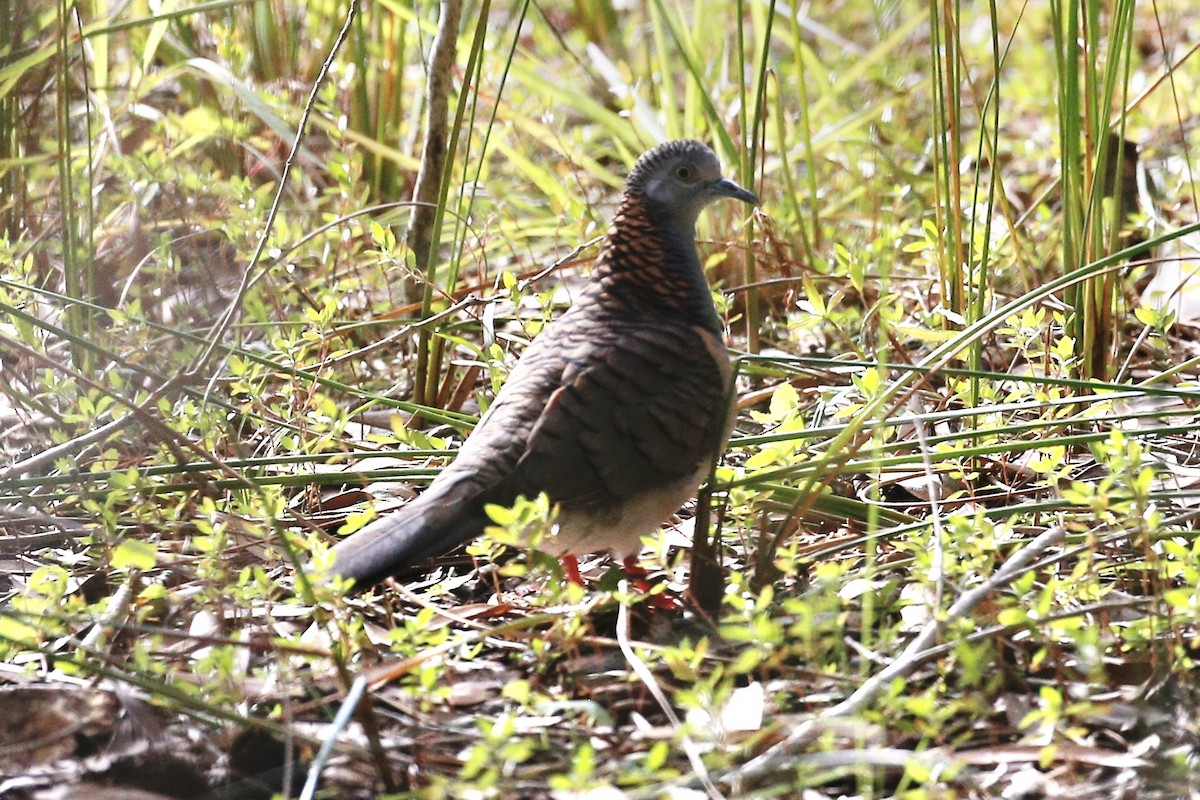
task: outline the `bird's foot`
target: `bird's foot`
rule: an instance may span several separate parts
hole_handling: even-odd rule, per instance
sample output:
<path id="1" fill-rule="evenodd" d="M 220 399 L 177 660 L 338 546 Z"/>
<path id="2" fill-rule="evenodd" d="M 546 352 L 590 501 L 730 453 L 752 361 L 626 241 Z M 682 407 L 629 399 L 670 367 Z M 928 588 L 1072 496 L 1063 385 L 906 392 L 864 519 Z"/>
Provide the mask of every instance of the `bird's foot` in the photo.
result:
<path id="1" fill-rule="evenodd" d="M 638 561 L 637 556 L 629 556 L 622 561 L 623 570 L 630 582 L 631 588 L 640 593 L 648 596 L 647 604 L 653 609 L 662 610 L 681 610 L 683 606 L 679 599 L 672 595 L 662 591 L 655 592 L 656 581 L 650 580 L 649 573 Z M 584 588 L 586 583 L 579 570 L 578 558 L 574 555 L 561 555 L 559 559 L 566 580 Z"/>
<path id="2" fill-rule="evenodd" d="M 622 564 L 626 575 L 633 580 L 640 590 L 649 589 L 648 572 L 640 563 L 636 555 L 631 555 L 624 558 Z"/>
<path id="3" fill-rule="evenodd" d="M 579 571 L 578 559 L 575 555 L 569 554 L 560 557 L 560 562 L 567 580 L 581 587 L 586 585 Z"/>
<path id="4" fill-rule="evenodd" d="M 651 594 L 654 584 L 649 578 L 649 573 L 639 562 L 636 556 L 628 556 L 622 561 L 624 570 L 633 588 L 642 593 L 648 595 L 647 603 L 652 609 L 677 611 L 682 610 L 683 606 L 679 599 L 664 591 Z"/>

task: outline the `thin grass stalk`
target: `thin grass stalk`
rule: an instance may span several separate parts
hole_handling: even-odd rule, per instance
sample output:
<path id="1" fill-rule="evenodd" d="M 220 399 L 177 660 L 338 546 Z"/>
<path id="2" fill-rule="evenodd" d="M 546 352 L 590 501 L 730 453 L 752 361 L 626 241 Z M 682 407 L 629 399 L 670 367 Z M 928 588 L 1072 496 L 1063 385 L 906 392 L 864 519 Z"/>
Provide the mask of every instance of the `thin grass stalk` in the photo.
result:
<path id="1" fill-rule="evenodd" d="M 1108 120 L 1113 107 L 1125 108 L 1128 97 L 1128 86 L 1132 57 L 1132 2 L 1121 2 L 1113 9 L 1110 33 L 1105 48 L 1108 54 L 1102 74 L 1089 69 L 1090 83 L 1100 85 L 1094 89 L 1095 99 L 1089 98 L 1088 137 L 1094 144 L 1095 156 L 1087 161 L 1093 172 L 1085 221 L 1088 232 L 1089 259 L 1098 258 L 1120 249 L 1119 235 L 1123 225 L 1122 182 L 1124 170 L 1124 113 L 1118 118 L 1116 135 L 1110 133 Z M 1084 343 L 1083 353 L 1090 357 L 1087 376 L 1103 378 L 1113 373 L 1116 358 L 1117 306 L 1120 297 L 1119 276 L 1109 274 L 1098 277 L 1084 288 L 1088 300 L 1086 326 L 1091 335 Z M 1095 30 L 1087 36 L 1090 46 L 1100 51 L 1099 10 L 1088 22 Z M 1118 90 L 1121 94 L 1120 103 L 1116 103 Z"/>
<path id="2" fill-rule="evenodd" d="M 930 61 L 933 127 L 931 134 L 934 161 L 937 166 L 937 176 L 933 183 L 934 191 L 933 209 L 939 240 L 943 242 L 947 234 L 951 195 L 945 164 L 948 159 L 947 132 L 948 128 L 945 92 L 946 81 L 943 74 L 942 62 L 938 57 L 938 51 L 944 47 L 943 24 L 935 3 L 929 5 L 930 44 Z M 940 245 L 937 252 L 938 268 L 943 304 L 952 309 L 958 292 L 950 277 L 950 269 L 945 245 Z"/>
<path id="3" fill-rule="evenodd" d="M 437 245 L 441 240 L 451 181 L 455 166 L 466 111 L 470 104 L 472 95 L 464 86 L 459 95 L 454 118 L 449 127 L 449 140 L 443 162 L 431 233 L 432 246 L 427 267 L 427 276 L 432 277 L 437 263 Z M 428 353 L 425 367 L 422 405 L 429 405 L 437 401 L 443 348 L 445 339 L 427 326 L 421 329 L 423 334 L 427 334 L 427 347 L 422 349 L 421 353 Z M 476 25 L 465 74 L 469 76 L 475 75 L 485 49 L 488 16 L 490 9 L 490 0 L 485 0 L 476 17 Z M 449 266 L 447 289 L 452 290 L 457 281 L 460 264 L 455 260 Z M 424 317 L 433 311 L 429 300 L 432 296 L 433 284 L 426 282 L 426 300 L 423 304 Z M 473 91 L 478 92 L 477 81 Z"/>
<path id="4" fill-rule="evenodd" d="M 108 88 L 110 84 L 110 75 L 109 64 L 111 35 L 101 35 L 88 38 L 86 47 L 82 51 L 90 56 L 90 94 L 94 97 L 96 102 L 107 105 Z M 105 0 L 93 0 L 91 7 L 91 16 L 98 20 L 107 20 L 110 16 L 110 4 Z"/>
<path id="5" fill-rule="evenodd" d="M 979 193 L 980 181 L 976 175 L 968 240 L 971 250 L 968 266 L 971 284 L 971 302 L 969 308 L 968 323 L 973 323 L 985 316 L 987 299 L 990 295 L 991 278 L 990 274 L 991 238 L 999 168 L 996 158 L 999 149 L 1000 123 L 999 117 L 1002 63 L 999 36 L 999 24 L 995 0 L 989 2 L 991 34 L 992 80 L 980 112 L 979 146 L 975 158 L 978 171 L 986 161 L 990 163 L 987 180 L 987 193 L 984 205 L 984 222 L 981 236 L 976 229 L 979 219 L 980 198 Z M 983 344 L 981 340 L 973 343 L 968 352 L 968 364 L 972 371 L 983 371 Z M 979 401 L 982 386 L 979 378 L 971 378 L 971 403 L 975 406 Z M 990 126 L 987 119 L 990 111 Z"/>
<path id="6" fill-rule="evenodd" d="M 89 260 L 83 257 L 81 227 L 83 223 L 76 207 L 76 186 L 72 163 L 73 149 L 71 130 L 71 33 L 76 21 L 73 7 L 63 0 L 56 5 L 58 38 L 55 56 L 56 76 L 56 139 L 58 178 L 59 225 L 61 230 L 62 263 L 64 292 L 71 300 L 64 309 L 64 327 L 78 338 L 91 339 L 91 316 L 79 301 L 85 301 L 93 296 L 94 277 Z M 72 345 L 72 361 L 81 373 L 90 374 L 92 362 L 88 350 Z"/>
<path id="7" fill-rule="evenodd" d="M 666 30 L 693 80 L 703 89 L 706 82 L 706 75 L 688 43 L 681 33 L 673 17 L 663 6 L 664 0 L 654 0 L 652 6 L 658 12 Z M 726 128 L 709 92 L 701 90 L 697 95 L 711 133 L 714 137 L 717 151 L 727 160 L 732 161 L 738 159 L 738 151 L 729 132 Z"/>
<path id="8" fill-rule="evenodd" d="M 785 192 L 781 200 L 789 209 L 806 263 L 811 265 L 818 263 L 813 244 L 813 238 L 816 234 L 816 223 L 806 219 L 800 199 L 800 190 L 794 178 L 795 169 L 792 164 L 786 147 L 781 147 L 778 153 L 783 165 L 780 173 L 784 182 Z M 776 127 L 776 140 L 781 143 L 787 142 L 786 113 L 783 103 L 784 92 L 780 80 L 775 80 L 773 116 Z M 811 149 L 806 150 L 806 168 L 811 178 L 814 165 L 811 158 Z M 801 110 L 802 123 L 807 129 L 807 110 Z M 809 203 L 811 209 L 816 210 L 816 199 L 810 196 Z M 807 100 L 801 99 L 801 109 L 805 108 Z M 808 138 L 808 147 L 811 148 L 811 138 Z M 801 89 L 802 97 L 806 93 Z"/>
<path id="9" fill-rule="evenodd" d="M 889 432 L 891 410 L 880 407 L 876 416 L 863 419 L 864 424 L 871 427 L 869 434 L 865 434 L 866 459 L 862 470 L 872 476 L 867 492 L 868 511 L 865 526 L 868 535 L 883 527 L 882 513 L 883 501 L 882 489 L 884 475 L 883 460 Z M 876 648 L 877 636 L 881 639 L 887 636 L 881 616 L 882 610 L 875 592 L 865 592 L 861 598 L 861 640 L 863 647 L 872 650 Z M 884 363 L 888 361 L 893 338 L 890 315 L 878 314 L 873 345 L 875 363 Z M 863 549 L 862 578 L 868 582 L 874 581 L 881 568 L 878 538 L 870 535 Z M 890 281 L 893 259 L 884 257 L 876 262 L 878 292 L 881 297 L 891 294 Z M 886 390 L 886 373 L 881 367 L 867 367 L 864 376 L 875 375 L 880 385 L 873 389 L 864 381 L 863 390 L 869 396 Z M 867 660 L 860 662 L 860 674 L 864 679 L 870 674 L 870 666 Z M 947 206 L 949 213 L 953 216 L 952 206 Z"/>
<path id="10" fill-rule="evenodd" d="M 304 6 L 291 6 L 271 0 L 254 0 L 250 8 L 251 22 L 252 67 L 258 79 L 268 83 L 278 81 L 297 65 L 295 42 L 299 39 L 302 20 L 296 15 L 303 14 Z"/>
<path id="11" fill-rule="evenodd" d="M 85 62 L 81 71 L 85 83 L 83 97 L 85 136 L 84 140 L 85 158 L 82 168 L 83 193 L 82 206 L 83 216 L 80 243 L 82 250 L 81 256 L 85 271 L 84 299 L 91 301 L 98 296 L 99 278 L 96 261 L 94 234 L 97 230 L 95 180 L 97 161 L 95 150 L 96 135 L 93 129 L 93 120 L 97 118 L 93 104 L 95 84 L 88 84 L 89 66 Z M 83 41 L 82 21 L 77 14 L 75 18 L 76 28 L 75 32 L 81 41 L 80 54 L 86 61 L 92 40 Z M 96 315 L 85 310 L 87 333 L 93 334 L 97 320 Z M 98 72 L 106 81 L 110 80 L 107 65 Z M 107 54 L 110 48 L 106 46 L 101 49 Z M 110 36 L 98 37 L 107 41 Z"/>
<path id="12" fill-rule="evenodd" d="M 455 218 L 455 230 L 453 236 L 455 250 L 452 263 L 460 264 L 464 254 L 467 232 L 463 229 L 471 217 L 480 184 L 492 134 L 520 39 L 522 29 L 532 0 L 516 0 L 520 5 L 520 10 L 513 28 L 513 35 L 493 100 L 491 112 L 483 131 L 474 176 L 467 175 L 464 166 L 464 178 L 458 201 L 458 213 Z M 479 58 L 479 68 L 475 73 L 475 82 L 478 87 L 482 70 L 483 60 Z M 477 92 L 472 103 L 473 112 L 479 98 Z M 467 128 L 474 131 L 474 120 Z"/>
<path id="13" fill-rule="evenodd" d="M 1124 167 L 1126 161 L 1124 150 L 1126 135 L 1127 110 L 1130 102 L 1129 94 L 1132 76 L 1134 37 L 1134 4 L 1131 0 L 1118 5 L 1108 51 L 1117 54 L 1116 62 L 1108 72 L 1105 90 L 1105 109 L 1120 108 L 1120 114 L 1116 125 L 1115 138 L 1110 134 L 1111 126 L 1105 129 L 1104 141 L 1118 149 L 1117 157 L 1103 162 L 1112 172 L 1104 176 L 1103 187 L 1111 186 L 1113 191 L 1102 193 L 1112 199 L 1112 204 L 1105 243 L 1105 254 L 1115 252 L 1121 248 L 1121 232 L 1128 221 L 1123 201 L 1126 187 L 1122 185 L 1127 176 Z"/>
<path id="14" fill-rule="evenodd" d="M 440 242 L 444 223 L 444 208 L 448 203 L 449 191 L 456 165 L 461 159 L 463 175 L 455 202 L 458 210 L 453 214 L 454 227 L 451 233 L 451 252 L 444 284 L 449 289 L 458 285 L 467 239 L 468 216 L 463 213 L 464 198 L 468 190 L 467 177 L 470 169 L 471 143 L 480 101 L 479 87 L 482 79 L 483 59 L 479 57 L 485 46 L 485 28 L 477 24 L 475 35 L 463 81 L 463 87 L 452 128 L 453 142 L 449 148 L 454 157 L 447 160 L 443 177 L 443 188 L 438 215 L 437 228 Z M 442 409 L 453 401 L 452 386 L 453 373 L 447 369 L 446 379 L 441 382 L 444 339 L 439 335 L 433 342 L 436 349 L 432 355 L 438 368 L 428 371 L 427 397 L 432 397 L 432 405 Z M 482 152 L 476 167 L 476 177 L 483 170 L 484 160 Z M 460 149 L 458 142 L 463 130 L 467 131 L 467 142 Z M 490 0 L 485 0 L 485 8 L 479 19 L 486 19 Z M 473 92 L 466 91 L 469 86 L 476 87 Z M 472 198 L 476 189 L 471 186 Z"/>
<path id="15" fill-rule="evenodd" d="M 948 175 L 950 204 L 947 208 L 947 217 L 950 228 L 950 269 L 955 288 L 960 293 L 952 309 L 957 313 L 967 317 L 974 288 L 971 284 L 963 222 L 963 191 L 961 174 L 963 127 L 962 87 L 965 80 L 962 70 L 965 56 L 961 44 L 961 19 L 959 3 L 954 0 L 943 0 L 945 28 L 949 35 L 944 53 L 947 109 L 950 116 L 948 120 L 948 161 L 943 165 Z"/>
<path id="16" fill-rule="evenodd" d="M 26 204 L 27 167 L 19 157 L 21 150 L 16 121 L 21 111 L 14 92 L 0 92 L 0 234 L 9 241 L 15 241 L 20 234 L 24 208 Z M 26 30 L 22 15 L 27 13 L 28 6 L 19 0 L 0 0 L 0 65 L 8 66 L 15 60 L 21 41 L 21 31 Z"/>
<path id="17" fill-rule="evenodd" d="M 433 312 L 438 256 L 437 220 L 443 208 L 444 188 L 442 184 L 447 159 L 448 121 L 448 100 L 452 85 L 451 73 L 454 63 L 462 0 L 441 0 L 437 33 L 432 44 L 428 70 L 425 141 L 421 165 L 413 192 L 414 207 L 406 237 L 416 267 L 423 275 L 420 291 L 422 317 L 429 317 Z M 433 331 L 422 327 L 418 339 L 417 363 L 414 374 L 414 402 L 420 405 L 429 405 L 436 392 L 430 393 L 431 373 L 436 371 L 437 359 L 434 351 L 438 345 Z M 405 299 L 412 302 L 415 285 L 410 285 Z"/>
<path id="18" fill-rule="evenodd" d="M 355 67 L 358 78 L 350 87 L 347 105 L 347 122 L 351 129 L 363 132 L 378 133 L 371 118 L 372 108 L 367 91 L 370 81 L 372 60 L 368 43 L 374 40 L 367 32 L 367 15 L 359 14 L 354 22 L 353 35 L 349 43 L 351 48 L 350 58 Z M 374 153 L 363 153 L 363 176 L 367 184 L 372 190 L 372 196 L 379 199 L 375 191 L 379 177 L 380 162 Z M 370 15 L 374 30 L 378 28 L 382 14 Z"/>
<path id="19" fill-rule="evenodd" d="M 746 111 L 744 70 L 739 70 L 740 82 L 742 128 L 740 132 L 744 144 L 739 153 L 739 176 L 745 185 L 753 186 L 756 167 L 759 161 L 759 135 L 765 136 L 765 113 L 768 67 L 775 9 L 775 1 L 771 0 L 767 8 L 754 78 L 754 99 L 752 112 Z M 753 247 L 755 224 L 752 214 L 743 232 L 747 245 L 744 258 L 744 282 L 746 286 L 747 350 L 753 354 L 761 349 L 759 333 L 763 322 L 758 283 L 756 253 Z M 743 0 L 738 0 L 739 10 L 738 43 L 740 64 L 747 63 L 744 57 L 744 20 L 740 7 Z"/>
<path id="20" fill-rule="evenodd" d="M 381 75 L 377 64 L 375 84 L 377 88 L 374 128 L 376 141 L 392 141 L 402 129 L 406 111 L 404 70 L 407 63 L 409 47 L 409 25 L 396 14 L 391 13 L 380 20 L 376 43 L 384 49 L 384 63 L 390 65 L 390 70 Z M 397 197 L 401 188 L 401 170 L 393 159 L 380 159 L 381 163 L 376 166 L 376 186 L 380 200 L 389 201 Z M 380 6 L 381 18 L 384 6 Z"/>
<path id="21" fill-rule="evenodd" d="M 1062 273 L 1068 274 L 1079 268 L 1083 260 L 1085 190 L 1080 126 L 1083 112 L 1080 95 L 1080 57 L 1076 50 L 1079 34 L 1078 4 L 1071 2 L 1064 4 L 1061 0 L 1051 0 L 1051 14 L 1058 83 L 1058 126 L 1059 130 L 1062 200 Z M 1068 322 L 1081 353 L 1086 341 L 1082 317 L 1084 292 L 1079 284 L 1065 288 L 1064 300 L 1073 310 Z"/>
<path id="22" fill-rule="evenodd" d="M 817 262 L 815 253 L 820 250 L 823 238 L 821 225 L 818 217 L 819 199 L 818 174 L 813 142 L 806 64 L 810 51 L 804 42 L 797 14 L 788 13 L 792 26 L 792 36 L 796 71 L 795 78 L 800 100 L 800 126 L 806 170 L 806 186 L 809 206 L 808 235 L 803 237 L 804 217 L 797 202 L 796 216 L 802 235 L 808 263 L 813 264 Z M 789 194 L 794 198 L 796 193 L 791 184 L 792 180 L 791 170 L 785 167 L 784 174 L 789 186 Z M 781 132 L 779 139 L 786 159 L 786 148 L 782 146 L 787 140 Z M 782 126 L 782 115 L 779 108 L 777 115 Z"/>
<path id="23" fill-rule="evenodd" d="M 765 10 L 765 18 L 762 23 L 763 33 L 758 46 L 757 59 L 757 66 L 754 77 L 754 104 L 748 127 L 741 132 L 743 142 L 749 146 L 741 148 L 742 156 L 740 178 L 746 181 L 746 185 L 753 185 L 753 178 L 761 158 L 762 145 L 759 138 L 766 133 L 766 110 L 768 77 L 774 77 L 774 72 L 771 68 L 771 43 L 773 32 L 773 24 L 776 17 L 776 0 L 770 0 Z"/>
<path id="24" fill-rule="evenodd" d="M 677 41 L 674 46 L 668 41 L 664 17 L 667 12 L 656 4 L 650 7 L 656 67 L 652 73 L 658 79 L 655 85 L 655 94 L 657 98 L 657 105 L 665 130 L 665 138 L 676 139 L 684 135 L 679 116 L 679 106 L 674 84 L 675 73 L 670 57 L 677 49 L 681 51 L 684 46 L 683 42 Z"/>
<path id="25" fill-rule="evenodd" d="M 745 332 L 747 353 L 756 354 L 761 350 L 759 333 L 761 318 L 760 298 L 757 286 L 757 272 L 752 249 L 748 248 L 743 264 L 743 283 L 747 288 L 744 296 L 745 306 Z M 735 14 L 737 19 L 736 40 L 736 59 L 738 78 L 740 135 L 744 141 L 753 142 L 755 137 L 749 126 L 746 79 L 743 65 L 748 63 L 745 40 L 745 15 L 744 0 L 735 0 Z M 739 154 L 739 174 L 743 177 L 753 174 L 749 169 L 752 154 L 744 146 Z M 753 217 L 747 227 L 747 240 L 752 241 Z"/>
<path id="26" fill-rule="evenodd" d="M 573 5 L 578 23 L 586 32 L 589 40 L 607 48 L 615 47 L 620 50 L 621 41 L 619 37 L 611 36 L 619 24 L 618 15 L 612 3 L 607 0 L 574 0 Z"/>
<path id="27" fill-rule="evenodd" d="M 727 46 L 723 38 L 718 41 L 716 37 L 720 37 L 720 32 L 714 32 L 709 23 L 714 10 L 710 5 L 708 0 L 699 0 L 692 7 L 692 20 L 689 32 L 689 43 L 693 57 L 698 52 L 724 52 Z M 681 121 L 680 125 L 681 137 L 702 129 L 702 108 L 698 100 L 700 93 L 707 91 L 706 87 L 694 81 L 685 81 L 683 106 L 680 111 Z M 722 0 L 714 0 L 719 4 Z"/>
<path id="28" fill-rule="evenodd" d="M 409 24 L 386 5 L 374 6 L 374 13 L 356 18 L 352 58 L 358 77 L 350 91 L 348 114 L 350 128 L 377 142 L 392 141 L 403 128 L 405 87 L 404 74 L 406 64 Z M 379 151 L 364 149 L 363 154 L 363 176 L 373 202 L 384 202 L 395 199 L 398 195 L 400 170 L 396 160 Z M 402 233 L 396 230 L 398 239 Z"/>
<path id="29" fill-rule="evenodd" d="M 964 272 L 966 261 L 964 242 L 961 176 L 960 172 L 962 127 L 961 70 L 963 55 L 961 48 L 958 10 L 951 0 L 943 0 L 939 9 L 937 4 L 930 5 L 931 21 L 936 35 L 931 36 L 932 60 L 934 79 L 935 157 L 938 163 L 940 197 L 938 198 L 941 275 L 944 302 L 949 310 L 965 318 L 968 312 L 970 287 L 968 277 Z"/>
<path id="30" fill-rule="evenodd" d="M 455 201 L 454 226 L 451 232 L 451 254 L 446 286 L 456 286 L 460 278 L 467 239 L 467 225 L 469 221 L 469 211 L 463 206 L 469 190 L 473 199 L 477 188 L 470 179 L 471 163 L 471 144 L 476 126 L 481 99 L 480 88 L 483 76 L 483 54 L 486 47 L 486 26 L 477 25 L 474 34 L 463 81 L 463 89 L 453 125 L 453 142 L 451 150 L 457 155 L 461 152 L 461 157 L 448 161 L 445 179 L 447 186 L 451 185 L 456 166 L 461 160 L 462 166 L 462 178 L 457 182 L 458 191 Z M 475 182 L 480 177 L 485 163 L 483 151 L 475 165 Z M 490 9 L 490 0 L 485 0 L 480 19 L 485 18 Z M 492 117 L 493 121 L 499 104 L 498 94 L 493 100 Z M 464 131 L 467 135 L 466 142 L 460 146 L 459 142 Z M 468 92 L 466 87 L 473 87 L 473 91 Z"/>
<path id="31" fill-rule="evenodd" d="M 1103 231 L 1099 220 L 1102 214 L 1093 214 L 1094 202 L 1100 201 L 1099 160 L 1108 146 L 1098 130 L 1104 126 L 1109 112 L 1101 109 L 1100 88 L 1100 12 L 1096 0 L 1086 0 L 1082 5 L 1082 46 L 1080 75 L 1082 80 L 1083 124 L 1081 147 L 1082 159 L 1083 259 L 1090 260 L 1100 257 L 1103 252 Z M 1081 308 L 1075 308 L 1081 334 L 1077 341 L 1084 377 L 1098 377 L 1106 373 L 1108 343 L 1104 335 L 1106 319 L 1112 316 L 1104 310 L 1112 299 L 1105 297 L 1108 276 L 1098 276 L 1098 280 L 1089 280 L 1080 287 Z"/>
<path id="32" fill-rule="evenodd" d="M 1122 148 L 1124 139 L 1111 139 L 1107 124 L 1119 84 L 1126 97 L 1132 44 L 1132 3 L 1122 3 L 1114 8 L 1106 58 L 1101 67 L 1103 14 L 1097 3 L 1088 1 L 1065 12 L 1057 2 L 1053 4 L 1059 61 L 1060 103 L 1060 136 L 1062 145 L 1064 238 L 1064 271 L 1080 261 L 1096 261 L 1120 246 L 1112 230 L 1122 224 L 1119 201 L 1109 203 L 1110 214 L 1105 214 L 1105 197 L 1120 198 L 1113 190 L 1120 168 L 1121 154 L 1113 158 L 1113 148 Z M 1117 276 L 1103 274 L 1076 287 L 1064 297 L 1073 310 L 1068 319 L 1068 333 L 1075 338 L 1078 368 L 1082 376 L 1102 378 L 1112 373 L 1115 353 L 1116 305 L 1119 296 Z"/>

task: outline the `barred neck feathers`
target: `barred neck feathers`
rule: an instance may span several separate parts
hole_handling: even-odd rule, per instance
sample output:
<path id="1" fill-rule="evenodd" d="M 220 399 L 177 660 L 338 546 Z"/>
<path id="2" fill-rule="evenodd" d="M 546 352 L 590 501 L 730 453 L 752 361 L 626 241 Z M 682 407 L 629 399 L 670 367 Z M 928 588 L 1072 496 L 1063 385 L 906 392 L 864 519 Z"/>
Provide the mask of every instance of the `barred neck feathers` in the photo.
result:
<path id="1" fill-rule="evenodd" d="M 719 332 L 721 324 L 713 306 L 708 286 L 696 249 L 694 219 L 678 219 L 647 202 L 641 192 L 632 189 L 627 191 L 615 216 L 598 261 L 596 273 L 602 295 L 623 309 L 647 311 L 659 314 L 688 317 L 693 322 Z"/>

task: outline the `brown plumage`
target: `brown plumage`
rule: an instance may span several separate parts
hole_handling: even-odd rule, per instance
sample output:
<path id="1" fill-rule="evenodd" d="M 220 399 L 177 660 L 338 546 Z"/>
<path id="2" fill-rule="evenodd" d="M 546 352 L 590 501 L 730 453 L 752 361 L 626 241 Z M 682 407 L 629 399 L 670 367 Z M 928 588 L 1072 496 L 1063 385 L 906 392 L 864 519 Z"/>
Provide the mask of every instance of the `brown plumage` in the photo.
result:
<path id="1" fill-rule="evenodd" d="M 454 460 L 415 501 L 373 522 L 335 547 L 334 571 L 365 586 L 412 564 L 445 552 L 480 534 L 489 521 L 484 509 L 486 503 L 510 504 L 518 497 L 546 493 L 559 508 L 557 532 L 541 547 L 556 554 L 608 551 L 621 558 L 639 552 L 641 536 L 652 532 L 696 491 L 728 436 L 732 417 L 726 411 L 732 372 L 721 328 L 695 248 L 695 220 L 705 205 L 724 196 L 756 204 L 755 195 L 721 177 L 719 163 L 709 147 L 694 141 L 676 141 L 648 150 L 633 168 L 591 280 L 572 307 L 528 346 L 499 395 Z"/>

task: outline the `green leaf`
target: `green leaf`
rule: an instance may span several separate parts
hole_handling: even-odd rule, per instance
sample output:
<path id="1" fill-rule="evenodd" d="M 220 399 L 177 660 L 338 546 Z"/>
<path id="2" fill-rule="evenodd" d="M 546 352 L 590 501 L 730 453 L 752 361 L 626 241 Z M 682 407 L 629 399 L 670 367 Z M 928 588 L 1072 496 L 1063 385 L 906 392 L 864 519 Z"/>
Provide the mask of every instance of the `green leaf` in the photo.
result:
<path id="1" fill-rule="evenodd" d="M 0 615 L 0 640 L 24 646 L 35 647 L 42 637 L 37 629 L 11 617 Z"/>
<path id="2" fill-rule="evenodd" d="M 155 547 L 150 543 L 138 540 L 128 539 L 120 544 L 113 553 L 112 562 L 113 567 L 118 569 L 129 568 L 144 570 L 152 569 L 157 564 L 157 552 Z"/>
<path id="3" fill-rule="evenodd" d="M 785 382 L 776 387 L 772 394 L 770 405 L 770 413 L 773 418 L 780 419 L 795 410 L 799 404 L 799 396 L 797 390 L 789 383 Z"/>

